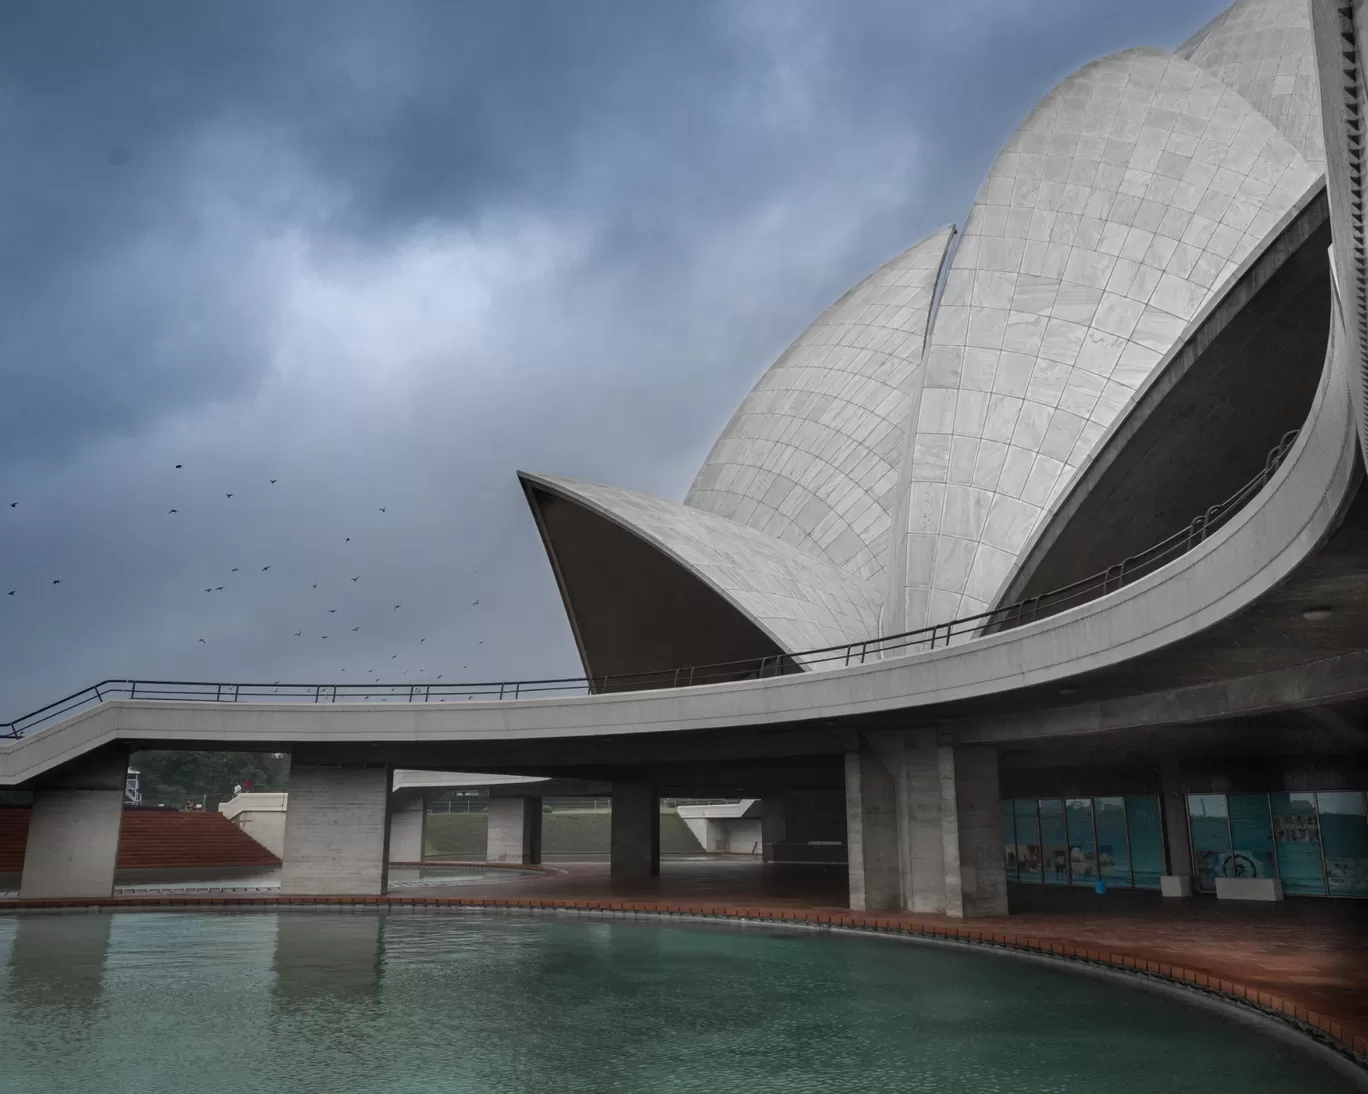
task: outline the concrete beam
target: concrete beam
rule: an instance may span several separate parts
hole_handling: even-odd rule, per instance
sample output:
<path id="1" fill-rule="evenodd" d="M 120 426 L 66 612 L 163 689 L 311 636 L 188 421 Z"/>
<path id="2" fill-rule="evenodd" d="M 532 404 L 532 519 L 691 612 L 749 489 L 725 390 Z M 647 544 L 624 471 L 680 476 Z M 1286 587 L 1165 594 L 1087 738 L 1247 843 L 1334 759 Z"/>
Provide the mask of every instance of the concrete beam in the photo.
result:
<path id="1" fill-rule="evenodd" d="M 34 791 L 20 891 L 20 899 L 107 898 L 112 896 L 121 824 L 129 750 L 126 745 L 116 745 L 88 755 L 79 762 L 45 779 Z"/>
<path id="2" fill-rule="evenodd" d="M 517 797 L 499 797 L 490 799 L 488 813 L 487 862 L 533 865 L 540 863 L 542 842 L 542 798 L 524 795 Z"/>
<path id="3" fill-rule="evenodd" d="M 659 846 L 659 800 L 654 786 L 646 782 L 620 782 L 613 785 L 610 833 L 610 872 L 613 877 L 638 878 L 658 876 L 660 871 Z"/>
<path id="4" fill-rule="evenodd" d="M 292 762 L 281 881 L 281 895 L 382 895 L 386 890 L 388 860 L 388 811 L 391 770 L 388 766 L 346 767 Z"/>

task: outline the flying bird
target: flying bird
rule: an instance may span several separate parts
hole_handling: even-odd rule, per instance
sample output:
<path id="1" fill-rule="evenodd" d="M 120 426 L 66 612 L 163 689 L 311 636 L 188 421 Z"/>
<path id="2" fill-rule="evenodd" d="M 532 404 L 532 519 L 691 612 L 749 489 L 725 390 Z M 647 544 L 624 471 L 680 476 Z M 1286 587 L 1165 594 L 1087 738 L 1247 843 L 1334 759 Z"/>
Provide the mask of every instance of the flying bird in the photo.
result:
<path id="1" fill-rule="evenodd" d="M 478 599 L 472 603 L 472 606 L 478 606 L 480 602 Z"/>
<path id="2" fill-rule="evenodd" d="M 15 595 L 15 591 L 14 590 L 10 590 L 7 595 L 11 596 Z"/>
<path id="3" fill-rule="evenodd" d="M 396 659 L 397 657 L 397 655 L 392 655 L 391 659 Z"/>
<path id="4" fill-rule="evenodd" d="M 313 583 L 311 587 L 315 589 L 317 588 L 317 583 Z"/>
<path id="5" fill-rule="evenodd" d="M 268 565 L 263 567 L 261 572 L 266 572 L 271 567 Z"/>
<path id="6" fill-rule="evenodd" d="M 442 679 L 444 675 L 440 674 L 437 677 L 438 680 Z"/>
<path id="7" fill-rule="evenodd" d="M 379 511 L 383 513 L 385 513 L 387 508 L 383 507 L 379 507 Z"/>
<path id="8" fill-rule="evenodd" d="M 173 508 L 173 509 L 169 510 L 168 515 L 179 513 L 177 509 Z"/>
<path id="9" fill-rule="evenodd" d="M 402 605 L 400 604 L 396 604 L 393 610 L 398 610 Z"/>
<path id="10" fill-rule="evenodd" d="M 351 578 L 352 582 L 357 582 L 359 579 L 359 575 Z"/>
<path id="11" fill-rule="evenodd" d="M 420 644 L 426 641 L 425 636 L 424 638 L 420 638 Z"/>
<path id="12" fill-rule="evenodd" d="M 329 637 L 325 635 L 320 637 L 323 639 L 321 640 L 325 640 Z"/>
<path id="13" fill-rule="evenodd" d="M 178 463 L 175 466 L 176 469 L 182 469 L 183 465 Z"/>
<path id="14" fill-rule="evenodd" d="M 277 483 L 278 479 L 271 479 L 268 481 L 272 484 L 273 484 Z"/>
<path id="15" fill-rule="evenodd" d="M 209 593 L 213 591 L 212 588 L 206 588 L 204 592 Z"/>
<path id="16" fill-rule="evenodd" d="M 354 632 L 359 631 L 359 626 L 355 627 L 353 627 L 352 630 Z"/>
<path id="17" fill-rule="evenodd" d="M 329 609 L 327 614 L 335 614 L 337 611 L 337 609 Z"/>
<path id="18" fill-rule="evenodd" d="M 53 585 L 57 585 L 61 583 L 61 579 L 53 579 L 52 583 Z"/>
<path id="19" fill-rule="evenodd" d="M 294 632 L 294 636 L 302 636 L 302 632 Z"/>
<path id="20" fill-rule="evenodd" d="M 11 508 L 17 507 L 18 502 L 11 502 L 10 505 Z"/>
<path id="21" fill-rule="evenodd" d="M 215 591 L 221 591 L 225 588 L 222 586 L 217 586 L 219 587 L 215 587 Z"/>
<path id="22" fill-rule="evenodd" d="M 478 643 L 479 645 L 483 645 L 484 644 L 484 640 L 480 640 Z"/>
<path id="23" fill-rule="evenodd" d="M 233 567 L 235 568 L 232 568 L 231 572 L 239 572 L 239 568 L 237 567 Z"/>
<path id="24" fill-rule="evenodd" d="M 204 644 L 205 640 L 202 638 L 198 639 L 199 643 Z"/>
<path id="25" fill-rule="evenodd" d="M 346 537 L 344 542 L 351 542 L 351 537 Z"/>
<path id="26" fill-rule="evenodd" d="M 231 499 L 234 495 L 231 493 L 226 493 L 226 497 Z"/>

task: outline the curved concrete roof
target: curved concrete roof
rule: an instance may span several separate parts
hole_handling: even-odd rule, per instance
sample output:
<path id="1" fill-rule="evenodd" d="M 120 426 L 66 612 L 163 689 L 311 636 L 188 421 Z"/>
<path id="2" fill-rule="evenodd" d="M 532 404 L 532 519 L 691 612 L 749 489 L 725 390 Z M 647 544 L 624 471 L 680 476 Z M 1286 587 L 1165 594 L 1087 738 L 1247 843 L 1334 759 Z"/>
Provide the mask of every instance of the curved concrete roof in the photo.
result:
<path id="1" fill-rule="evenodd" d="M 798 547 L 859 578 L 876 578 L 884 573 L 913 371 L 918 368 L 938 273 L 954 230 L 948 226 L 908 249 L 842 296 L 770 366 L 729 421 L 687 494 L 685 504 L 730 519 Z"/>
<path id="2" fill-rule="evenodd" d="M 907 539 L 902 574 L 893 573 L 885 631 L 915 628 L 987 609 L 1007 585 L 1036 526 L 1095 452 L 1100 438 L 1182 338 L 1191 321 L 1318 180 L 1318 173 L 1250 103 L 1200 68 L 1160 49 L 1124 50 L 1089 65 L 1062 82 L 1032 112 L 1001 153 L 978 194 L 953 259 L 929 338 L 905 492 Z"/>
<path id="3" fill-rule="evenodd" d="M 1246 99 L 1277 127 L 1311 165 L 1323 171 L 1326 160 L 1309 0 L 1240 0 L 1180 48 L 1179 55 L 1207 71 Z"/>
<path id="4" fill-rule="evenodd" d="M 619 488 L 564 478 L 523 473 L 522 479 L 593 511 L 640 537 L 750 618 L 786 653 L 866 639 L 877 633 L 881 588 L 770 535 L 707 512 Z"/>

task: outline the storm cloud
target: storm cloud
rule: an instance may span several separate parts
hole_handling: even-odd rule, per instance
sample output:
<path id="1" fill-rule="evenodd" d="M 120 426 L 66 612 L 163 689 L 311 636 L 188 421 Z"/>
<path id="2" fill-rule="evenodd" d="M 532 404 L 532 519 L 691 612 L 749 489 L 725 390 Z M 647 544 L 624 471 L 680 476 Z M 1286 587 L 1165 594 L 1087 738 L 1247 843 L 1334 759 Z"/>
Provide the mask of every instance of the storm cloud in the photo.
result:
<path id="1" fill-rule="evenodd" d="M 831 299 L 887 258 L 946 222 L 960 222 L 1000 145 L 1044 92 L 1087 59 L 1136 44 L 1175 45 L 1220 10 L 1220 2 L 1051 0 L 658 3 L 74 3 L 8 4 L 0 54 L 0 534 L 0 719 L 106 677 L 319 681 L 537 677 L 579 672 L 557 593 L 513 473 L 518 467 L 597 479 L 678 499 L 726 417 L 765 366 Z"/>

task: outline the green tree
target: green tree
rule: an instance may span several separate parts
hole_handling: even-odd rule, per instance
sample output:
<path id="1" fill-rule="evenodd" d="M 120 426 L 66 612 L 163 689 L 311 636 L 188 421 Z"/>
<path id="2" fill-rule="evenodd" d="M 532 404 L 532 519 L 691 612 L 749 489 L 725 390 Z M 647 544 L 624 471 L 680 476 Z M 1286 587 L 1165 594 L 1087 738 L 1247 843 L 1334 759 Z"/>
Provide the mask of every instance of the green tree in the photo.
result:
<path id="1" fill-rule="evenodd" d="M 251 784 L 252 791 L 283 791 L 288 789 L 289 756 L 279 753 L 163 750 L 150 750 L 133 753 L 129 766 L 139 771 L 144 804 L 182 806 L 190 802 L 199 802 L 207 795 L 219 795 L 225 800 L 232 796 L 234 786 Z"/>

